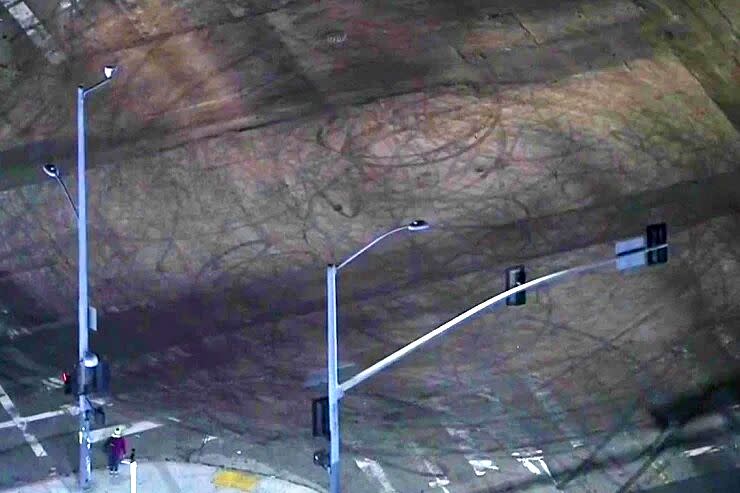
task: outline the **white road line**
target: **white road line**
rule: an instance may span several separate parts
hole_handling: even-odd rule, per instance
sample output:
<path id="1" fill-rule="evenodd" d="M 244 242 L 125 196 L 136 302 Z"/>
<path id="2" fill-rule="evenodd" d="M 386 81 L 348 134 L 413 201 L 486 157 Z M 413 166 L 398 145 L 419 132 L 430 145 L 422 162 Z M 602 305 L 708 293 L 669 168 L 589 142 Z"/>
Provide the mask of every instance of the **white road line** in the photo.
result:
<path id="1" fill-rule="evenodd" d="M 61 380 L 53 378 L 47 378 L 42 380 L 42 384 L 48 389 L 59 389 L 64 387 L 64 383 Z"/>
<path id="2" fill-rule="evenodd" d="M 23 419 L 27 422 L 33 422 L 52 418 L 57 416 L 66 415 L 73 415 L 69 408 L 65 409 L 61 409 L 37 414 L 32 416 L 26 417 Z"/>
<path id="3" fill-rule="evenodd" d="M 67 414 L 72 416 L 78 414 L 78 408 L 73 406 L 66 406 L 58 410 L 45 412 L 30 416 L 21 418 L 21 419 L 27 423 L 48 419 Z M 16 426 L 15 421 L 11 420 L 0 423 L 0 429 L 10 428 Z"/>
<path id="4" fill-rule="evenodd" d="M 513 452 L 511 455 L 529 471 L 536 475 L 540 475 L 544 472 L 548 476 L 554 481 L 554 479 L 549 468 L 546 463 L 542 454 L 542 450 L 537 450 L 532 453 L 520 452 Z"/>
<path id="5" fill-rule="evenodd" d="M 18 329 L 8 329 L 6 332 L 6 336 L 11 340 L 12 340 L 23 335 L 27 335 L 31 333 L 31 331 L 24 327 L 22 327 Z"/>
<path id="6" fill-rule="evenodd" d="M 161 424 L 148 421 L 142 421 L 123 426 L 123 435 L 131 435 L 157 428 L 162 426 Z M 111 426 L 103 429 L 93 430 L 90 435 L 91 442 L 95 443 L 96 442 L 102 441 L 108 438 L 116 427 L 117 426 Z"/>
<path id="7" fill-rule="evenodd" d="M 383 493 L 397 493 L 395 489 L 392 486 L 380 464 L 373 460 L 368 458 L 364 458 L 362 459 L 355 459 L 356 464 L 364 473 L 378 481 L 381 485 Z"/>
<path id="8" fill-rule="evenodd" d="M 445 477 L 438 477 L 434 480 L 429 482 L 429 486 L 433 488 L 437 487 L 441 488 L 444 493 L 450 493 L 448 489 L 446 488 L 450 483 L 450 481 Z"/>
<path id="9" fill-rule="evenodd" d="M 436 476 L 434 480 L 428 482 L 429 487 L 440 487 L 444 493 L 450 493 L 446 487 L 450 484 L 449 480 L 441 469 L 441 468 L 434 464 L 426 458 L 422 457 L 420 447 L 414 442 L 409 442 L 409 446 L 414 452 L 414 457 L 421 459 L 422 462 L 428 473 Z"/>
<path id="10" fill-rule="evenodd" d="M 27 421 L 21 417 L 12 401 L 1 385 L 0 386 L 0 403 L 11 418 L 12 421 L 15 425 L 22 433 L 25 439 L 37 457 L 42 457 L 48 455 L 43 447 L 35 436 L 27 431 Z"/>
<path id="11" fill-rule="evenodd" d="M 567 436 L 574 437 L 580 434 L 576 429 L 566 418 L 566 414 L 551 390 L 546 387 L 546 382 L 536 373 L 522 375 L 523 379 L 530 390 L 547 414 L 550 420 Z M 572 438 L 568 440 L 573 448 L 577 448 L 584 445 L 583 439 Z"/>
<path id="12" fill-rule="evenodd" d="M 43 51 L 48 61 L 54 64 L 58 64 L 66 59 L 65 54 L 57 49 L 52 37 L 42 23 L 23 0 L 0 0 L 0 4 L 2 4 L 15 19 L 34 44 Z"/>
<path id="13" fill-rule="evenodd" d="M 476 447 L 474 441 L 470 435 L 469 431 L 465 429 L 458 429 L 447 427 L 445 429 L 450 436 L 460 441 L 460 449 L 465 452 L 464 457 L 473 469 L 474 474 L 479 477 L 484 476 L 489 470 L 498 471 L 499 467 L 490 459 L 484 458 L 480 453 L 473 453 Z"/>
<path id="14" fill-rule="evenodd" d="M 682 454 L 687 457 L 694 457 L 705 454 L 710 453 L 714 453 L 719 451 L 724 447 L 720 446 L 708 445 L 710 446 L 704 446 L 688 450 L 683 451 Z"/>

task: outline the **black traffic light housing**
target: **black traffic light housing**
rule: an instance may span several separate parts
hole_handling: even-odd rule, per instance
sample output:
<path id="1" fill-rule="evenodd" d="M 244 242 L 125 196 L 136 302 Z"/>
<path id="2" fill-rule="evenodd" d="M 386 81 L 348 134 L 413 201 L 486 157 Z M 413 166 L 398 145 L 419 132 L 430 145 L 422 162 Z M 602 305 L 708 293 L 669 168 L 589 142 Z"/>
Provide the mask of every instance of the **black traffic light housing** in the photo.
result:
<path id="1" fill-rule="evenodd" d="M 656 224 L 647 225 L 646 231 L 647 249 L 653 248 L 662 245 L 667 245 L 667 228 L 666 223 L 660 223 Z M 668 246 L 647 252 L 647 264 L 651 265 L 667 263 L 668 257 Z"/>
<path id="2" fill-rule="evenodd" d="M 64 394 L 73 394 L 78 395 L 77 388 L 77 376 L 76 371 L 72 372 L 64 371 L 61 375 L 61 379 L 64 385 Z"/>
<path id="3" fill-rule="evenodd" d="M 526 278 L 525 269 L 523 265 L 511 267 L 506 270 L 506 289 L 507 291 L 526 282 Z M 506 305 L 512 306 L 519 305 L 524 305 L 526 302 L 526 289 L 509 296 L 506 299 Z"/>
<path id="4" fill-rule="evenodd" d="M 101 395 L 108 395 L 110 392 L 110 366 L 106 361 L 100 360 L 98 364 L 94 369 L 92 392 Z"/>
<path id="5" fill-rule="evenodd" d="M 324 449 L 316 450 L 313 455 L 313 463 L 318 466 L 319 466 L 328 471 L 330 467 L 329 456 L 329 452 Z"/>
<path id="6" fill-rule="evenodd" d="M 110 366 L 106 361 L 99 360 L 99 363 L 93 368 L 89 368 L 76 364 L 73 371 L 64 371 L 61 378 L 64 384 L 64 393 L 76 396 L 83 394 L 89 394 L 108 395 L 110 392 Z M 82 375 L 83 370 L 84 372 L 85 389 L 81 389 Z"/>
<path id="7" fill-rule="evenodd" d="M 328 439 L 330 436 L 329 413 L 329 404 L 328 397 L 320 397 L 322 398 L 313 399 L 312 404 L 312 428 L 314 437 L 325 437 Z"/>

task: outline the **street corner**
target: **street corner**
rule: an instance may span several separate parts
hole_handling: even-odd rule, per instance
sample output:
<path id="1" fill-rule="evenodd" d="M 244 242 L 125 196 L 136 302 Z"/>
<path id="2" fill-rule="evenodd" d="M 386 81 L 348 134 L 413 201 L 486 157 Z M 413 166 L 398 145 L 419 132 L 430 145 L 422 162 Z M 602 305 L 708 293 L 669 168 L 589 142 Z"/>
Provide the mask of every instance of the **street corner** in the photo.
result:
<path id="1" fill-rule="evenodd" d="M 316 490 L 273 477 L 262 476 L 246 472 L 229 469 L 222 469 L 215 472 L 212 478 L 212 483 L 218 491 L 260 493 L 317 493 Z"/>

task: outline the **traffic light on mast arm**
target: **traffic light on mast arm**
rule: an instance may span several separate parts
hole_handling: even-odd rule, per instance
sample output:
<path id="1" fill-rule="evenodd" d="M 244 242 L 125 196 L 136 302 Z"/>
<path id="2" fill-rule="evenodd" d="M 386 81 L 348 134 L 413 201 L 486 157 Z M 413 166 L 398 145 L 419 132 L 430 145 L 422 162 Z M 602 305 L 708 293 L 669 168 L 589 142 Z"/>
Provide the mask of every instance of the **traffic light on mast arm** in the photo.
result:
<path id="1" fill-rule="evenodd" d="M 647 226 L 646 231 L 646 244 L 648 249 L 657 248 L 647 252 L 647 264 L 651 265 L 667 263 L 668 259 L 667 240 L 667 228 L 666 223 L 660 223 Z M 667 246 L 660 248 L 663 245 Z"/>
<path id="2" fill-rule="evenodd" d="M 526 282 L 526 276 L 525 267 L 522 265 L 513 267 L 506 269 L 505 285 L 507 291 Z M 526 290 L 522 290 L 506 298 L 506 305 L 513 306 L 526 304 Z"/>

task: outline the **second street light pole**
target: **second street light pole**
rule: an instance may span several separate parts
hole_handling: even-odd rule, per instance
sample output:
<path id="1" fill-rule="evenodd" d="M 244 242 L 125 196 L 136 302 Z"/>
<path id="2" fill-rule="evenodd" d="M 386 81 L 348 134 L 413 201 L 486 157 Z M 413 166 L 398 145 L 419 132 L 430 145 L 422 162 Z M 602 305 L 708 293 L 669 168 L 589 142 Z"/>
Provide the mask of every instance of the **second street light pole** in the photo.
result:
<path id="1" fill-rule="evenodd" d="M 336 265 L 330 264 L 327 268 L 327 347 L 329 422 L 330 444 L 329 459 L 330 493 L 340 493 L 340 458 L 339 453 L 340 441 L 339 418 L 339 401 L 341 397 L 338 384 L 337 321 L 336 279 L 337 269 Z"/>
<path id="2" fill-rule="evenodd" d="M 387 232 L 372 241 L 338 265 L 330 264 L 327 268 L 327 367 L 328 375 L 327 379 L 328 395 L 330 447 L 329 456 L 329 467 L 330 493 L 340 493 L 340 437 L 339 414 L 339 400 L 343 397 L 343 392 L 338 382 L 337 318 L 337 306 L 336 279 L 338 271 L 377 243 L 389 236 L 402 231 L 416 232 L 428 229 L 429 225 L 424 220 L 415 220 L 410 223 Z"/>
<path id="3" fill-rule="evenodd" d="M 429 228 L 425 221 L 414 221 L 406 227 L 397 228 L 377 238 L 339 265 L 329 265 L 327 269 L 327 316 L 329 425 L 331 446 L 330 453 L 330 493 L 340 493 L 339 460 L 340 447 L 338 403 L 346 392 L 383 370 L 432 340 L 446 333 L 474 315 L 518 293 L 569 275 L 582 273 L 615 264 L 620 271 L 639 266 L 666 262 L 668 245 L 665 224 L 648 226 L 645 238 L 634 238 L 618 243 L 615 249 L 616 257 L 555 272 L 510 288 L 505 291 L 483 301 L 399 349 L 340 384 L 338 383 L 337 364 L 337 327 L 336 272 L 378 242 L 391 234 L 405 229 L 416 231 Z"/>

